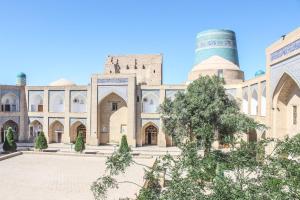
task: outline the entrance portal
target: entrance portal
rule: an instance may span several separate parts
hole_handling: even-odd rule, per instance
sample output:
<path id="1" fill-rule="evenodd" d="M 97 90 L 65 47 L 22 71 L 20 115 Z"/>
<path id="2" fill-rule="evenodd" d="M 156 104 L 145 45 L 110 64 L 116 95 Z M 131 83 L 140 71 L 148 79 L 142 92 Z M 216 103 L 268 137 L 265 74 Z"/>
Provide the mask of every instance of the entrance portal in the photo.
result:
<path id="1" fill-rule="evenodd" d="M 145 144 L 148 145 L 156 145 L 157 143 L 157 137 L 158 131 L 156 127 L 152 125 L 149 125 L 145 130 Z"/>

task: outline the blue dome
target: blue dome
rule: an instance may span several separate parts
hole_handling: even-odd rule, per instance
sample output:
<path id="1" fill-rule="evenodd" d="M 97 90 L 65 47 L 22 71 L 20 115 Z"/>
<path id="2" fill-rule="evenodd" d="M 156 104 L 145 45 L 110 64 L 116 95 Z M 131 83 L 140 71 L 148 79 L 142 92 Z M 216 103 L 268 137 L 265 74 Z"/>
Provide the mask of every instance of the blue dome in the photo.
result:
<path id="1" fill-rule="evenodd" d="M 265 74 L 266 73 L 262 70 L 259 70 L 255 72 L 255 77 L 257 77 Z"/>
<path id="2" fill-rule="evenodd" d="M 25 78 L 26 76 L 26 74 L 22 72 L 21 71 L 18 75 L 17 73 L 17 77 L 21 78 Z"/>

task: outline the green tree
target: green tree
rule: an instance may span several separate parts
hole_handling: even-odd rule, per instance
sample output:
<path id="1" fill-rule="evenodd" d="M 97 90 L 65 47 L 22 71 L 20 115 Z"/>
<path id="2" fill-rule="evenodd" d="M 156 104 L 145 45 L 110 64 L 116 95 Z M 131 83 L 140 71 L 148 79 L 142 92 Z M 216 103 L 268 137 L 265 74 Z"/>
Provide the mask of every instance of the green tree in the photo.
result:
<path id="1" fill-rule="evenodd" d="M 78 134 L 77 139 L 76 137 L 75 147 L 75 151 L 78 152 L 83 152 L 85 149 L 85 145 L 83 135 L 81 130 Z"/>
<path id="2" fill-rule="evenodd" d="M 128 145 L 127 139 L 126 135 L 122 135 L 121 142 L 119 150 L 121 152 L 129 152 L 130 151 L 130 147 Z"/>
<path id="3" fill-rule="evenodd" d="M 35 149 L 39 149 L 37 150 L 42 151 L 43 149 L 47 149 L 48 147 L 47 140 L 44 134 L 44 132 L 40 132 L 36 138 L 35 141 Z"/>
<path id="4" fill-rule="evenodd" d="M 5 140 L 3 146 L 3 150 L 7 152 L 11 152 L 16 151 L 17 147 L 15 140 L 14 142 L 14 137 L 13 130 L 10 126 L 7 130 L 7 132 L 5 136 Z"/>
<path id="5" fill-rule="evenodd" d="M 198 146 L 205 150 L 205 153 L 210 152 L 214 140 L 240 132 L 249 132 L 249 130 L 260 128 L 261 125 L 257 123 L 252 119 L 240 113 L 237 103 L 226 94 L 223 86 L 224 80 L 214 76 L 213 77 L 205 76 L 196 80 L 190 84 L 185 92 L 178 93 L 173 101 L 167 98 L 161 106 L 161 111 L 164 131 L 173 138 L 178 145 L 181 145 L 182 141 L 188 142 L 196 139 Z"/>

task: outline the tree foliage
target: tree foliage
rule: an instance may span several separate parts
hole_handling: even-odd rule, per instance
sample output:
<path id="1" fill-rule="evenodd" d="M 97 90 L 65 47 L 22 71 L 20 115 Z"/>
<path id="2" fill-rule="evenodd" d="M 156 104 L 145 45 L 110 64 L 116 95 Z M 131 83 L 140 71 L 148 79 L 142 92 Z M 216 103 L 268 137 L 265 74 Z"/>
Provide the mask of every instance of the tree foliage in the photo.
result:
<path id="1" fill-rule="evenodd" d="M 47 140 L 44 134 L 44 132 L 40 132 L 35 140 L 35 149 L 37 149 L 41 151 L 41 150 L 49 148 L 48 147 Z"/>
<path id="2" fill-rule="evenodd" d="M 130 147 L 128 145 L 127 139 L 126 135 L 122 135 L 121 142 L 119 150 L 120 151 L 125 153 L 130 151 Z"/>
<path id="3" fill-rule="evenodd" d="M 75 146 L 75 150 L 76 152 L 80 152 L 80 153 L 84 151 L 85 149 L 85 145 L 83 135 L 81 130 L 78 134 L 78 135 L 76 139 Z"/>
<path id="4" fill-rule="evenodd" d="M 176 142 L 181 151 L 179 156 L 164 155 L 158 158 L 154 166 L 145 171 L 146 184 L 140 191 L 137 199 L 142 200 L 146 199 L 157 200 L 180 200 L 184 199 L 203 200 L 230 200 L 234 199 L 243 200 L 263 199 L 267 200 L 280 199 L 300 199 L 300 166 L 299 162 L 300 152 L 300 133 L 292 138 L 287 138 L 283 141 L 270 139 L 262 139 L 257 142 L 242 141 L 242 135 L 252 130 L 262 129 L 266 126 L 257 123 L 252 119 L 240 113 L 236 102 L 227 96 L 221 80 L 216 77 L 202 77 L 190 84 L 186 92 L 178 93 L 173 101 L 167 99 L 161 107 L 164 129 Z M 106 164 L 112 175 L 123 173 L 128 166 L 133 163 L 132 157 L 121 150 L 109 157 Z M 212 143 L 221 136 L 229 147 L 229 151 L 224 152 L 212 148 Z M 99 188 L 102 192 L 107 192 L 107 185 L 104 181 Z M 165 185 L 161 185 L 160 179 L 165 177 Z M 267 149 L 273 149 L 270 153 Z M 100 189 L 104 187 L 106 190 Z"/>
<path id="5" fill-rule="evenodd" d="M 239 132 L 247 132 L 253 129 L 262 128 L 264 127 L 257 123 L 252 119 L 240 113 L 237 103 L 226 94 L 223 86 L 224 80 L 215 76 L 211 77 L 205 76 L 196 80 L 190 84 L 185 92 L 178 93 L 173 101 L 167 98 L 161 106 L 161 109 L 164 131 L 173 138 L 179 146 L 184 141 L 188 142 L 196 139 L 199 146 L 207 152 L 211 151 L 212 144 L 214 140 Z"/>
<path id="6" fill-rule="evenodd" d="M 3 150 L 7 152 L 11 152 L 16 151 L 17 147 L 17 145 L 14 139 L 13 129 L 10 126 L 7 130 L 7 132 L 5 136 L 5 140 L 3 146 Z"/>

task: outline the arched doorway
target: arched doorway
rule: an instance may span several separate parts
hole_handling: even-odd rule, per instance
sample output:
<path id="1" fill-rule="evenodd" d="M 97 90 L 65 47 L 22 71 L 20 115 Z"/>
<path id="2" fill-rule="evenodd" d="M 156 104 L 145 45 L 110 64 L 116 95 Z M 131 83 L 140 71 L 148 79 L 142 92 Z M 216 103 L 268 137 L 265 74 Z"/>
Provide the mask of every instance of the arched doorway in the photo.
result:
<path id="1" fill-rule="evenodd" d="M 86 126 L 80 122 L 79 121 L 75 123 L 71 126 L 70 135 L 70 141 L 71 143 L 75 143 L 79 133 L 81 132 L 85 143 L 86 141 Z"/>
<path id="2" fill-rule="evenodd" d="M 145 144 L 148 145 L 157 145 L 157 139 L 158 131 L 157 127 L 156 127 L 153 125 L 148 125 L 145 129 Z"/>
<path id="3" fill-rule="evenodd" d="M 248 142 L 253 142 L 251 143 L 256 142 L 257 142 L 257 135 L 256 130 L 252 130 L 247 134 L 247 138 Z"/>
<path id="4" fill-rule="evenodd" d="M 62 135 L 64 131 L 64 127 L 62 123 L 58 121 L 53 122 L 50 126 L 49 133 L 49 143 L 61 143 L 62 141 Z"/>
<path id="5" fill-rule="evenodd" d="M 98 106 L 98 139 L 100 144 L 114 143 L 118 143 L 119 140 L 122 135 L 121 133 L 122 131 L 122 127 L 126 127 L 127 125 L 127 104 L 125 100 L 120 96 L 115 93 L 111 93 L 102 99 Z"/>
<path id="6" fill-rule="evenodd" d="M 14 136 L 14 140 L 17 141 L 18 141 L 18 137 L 19 135 L 18 130 L 19 132 L 18 124 L 12 120 L 8 120 L 8 121 L 4 123 L 1 129 L 1 142 L 3 143 L 5 139 L 5 136 L 9 127 L 11 127 L 13 131 Z"/>
<path id="7" fill-rule="evenodd" d="M 273 124 L 272 126 L 274 137 L 292 136 L 300 131 L 300 127 L 299 125 L 300 121 L 298 116 L 300 105 L 300 90 L 298 85 L 291 76 L 285 73 L 281 78 L 275 90 L 273 97 L 273 110 L 272 108 L 273 116 Z"/>
<path id="8" fill-rule="evenodd" d="M 42 132 L 43 128 L 42 124 L 37 120 L 34 120 L 34 121 L 30 123 L 29 128 L 29 140 L 33 142 L 34 142 L 35 138 Z"/>

